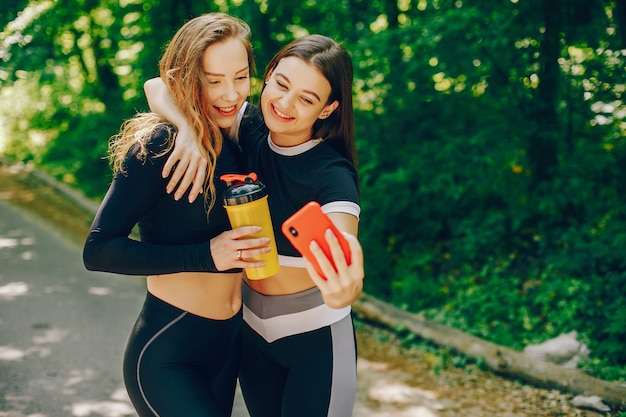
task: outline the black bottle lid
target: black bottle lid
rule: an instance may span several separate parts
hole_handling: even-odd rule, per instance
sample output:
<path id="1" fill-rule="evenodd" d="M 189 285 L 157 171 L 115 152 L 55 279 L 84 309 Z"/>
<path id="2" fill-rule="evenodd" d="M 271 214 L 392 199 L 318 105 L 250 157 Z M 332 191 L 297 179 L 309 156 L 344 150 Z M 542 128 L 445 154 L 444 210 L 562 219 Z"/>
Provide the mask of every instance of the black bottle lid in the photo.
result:
<path id="1" fill-rule="evenodd" d="M 235 174 L 226 174 L 221 176 L 220 179 L 227 182 L 229 187 L 223 194 L 223 198 L 225 206 L 231 206 L 248 203 L 262 198 L 267 195 L 266 188 L 264 184 L 257 180 L 257 176 L 254 172 L 245 175 Z"/>

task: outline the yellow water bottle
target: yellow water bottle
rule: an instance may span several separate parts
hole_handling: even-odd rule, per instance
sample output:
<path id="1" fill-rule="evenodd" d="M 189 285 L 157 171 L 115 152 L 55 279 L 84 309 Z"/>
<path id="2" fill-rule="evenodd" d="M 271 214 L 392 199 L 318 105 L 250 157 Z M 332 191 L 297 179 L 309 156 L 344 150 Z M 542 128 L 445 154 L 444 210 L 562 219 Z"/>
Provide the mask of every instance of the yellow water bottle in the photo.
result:
<path id="1" fill-rule="evenodd" d="M 230 223 L 233 228 L 244 226 L 260 226 L 262 229 L 260 233 L 250 236 L 255 237 L 269 237 L 271 251 L 265 254 L 251 258 L 255 260 L 263 260 L 266 266 L 257 268 L 245 268 L 247 277 L 252 280 L 267 278 L 277 273 L 280 269 L 276 244 L 268 203 L 268 196 L 265 185 L 258 181 L 255 172 L 246 175 L 230 174 L 223 175 L 219 178 L 229 183 L 229 187 L 223 194 L 224 206 L 227 212 Z"/>

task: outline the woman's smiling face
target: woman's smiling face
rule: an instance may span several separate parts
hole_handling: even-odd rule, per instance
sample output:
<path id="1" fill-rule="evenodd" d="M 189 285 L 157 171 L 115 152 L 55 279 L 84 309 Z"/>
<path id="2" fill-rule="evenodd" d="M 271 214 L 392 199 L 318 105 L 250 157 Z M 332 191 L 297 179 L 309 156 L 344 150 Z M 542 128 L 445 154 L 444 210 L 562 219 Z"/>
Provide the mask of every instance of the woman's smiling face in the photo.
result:
<path id="1" fill-rule="evenodd" d="M 249 95 L 250 89 L 250 73 L 247 50 L 241 41 L 233 38 L 225 41 L 216 43 L 208 47 L 204 53 L 202 63 L 204 72 L 207 82 L 204 93 L 207 99 L 209 116 L 222 129 L 230 128 L 235 122 L 239 110 Z"/>
<path id="2" fill-rule="evenodd" d="M 281 59 L 270 75 L 261 96 L 261 107 L 266 124 L 271 132 L 272 141 L 280 146 L 296 146 L 311 139 L 313 125 L 318 118 L 328 116 L 338 105 L 337 101 L 327 104 L 331 91 L 330 83 L 317 68 L 296 57 L 291 56 Z"/>

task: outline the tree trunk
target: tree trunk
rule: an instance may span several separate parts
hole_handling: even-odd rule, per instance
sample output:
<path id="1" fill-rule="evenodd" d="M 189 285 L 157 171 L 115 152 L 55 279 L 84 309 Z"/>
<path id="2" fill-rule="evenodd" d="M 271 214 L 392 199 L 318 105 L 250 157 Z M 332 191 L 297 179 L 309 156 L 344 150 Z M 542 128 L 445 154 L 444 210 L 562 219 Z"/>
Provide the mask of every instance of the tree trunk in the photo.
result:
<path id="1" fill-rule="evenodd" d="M 544 181 L 552 178 L 558 159 L 557 153 L 559 134 L 559 129 L 557 113 L 561 75 L 558 60 L 560 56 L 560 42 L 563 25 L 562 0 L 542 0 L 545 28 L 541 48 L 539 79 L 539 83 L 534 101 L 535 111 L 533 112 L 537 127 L 531 136 L 528 150 L 529 160 L 532 167 L 532 177 L 534 187 Z"/>
<path id="2" fill-rule="evenodd" d="M 406 330 L 440 346 L 451 348 L 468 357 L 483 358 L 486 365 L 496 373 L 521 379 L 535 385 L 578 395 L 590 396 L 597 395 L 606 403 L 613 407 L 626 407 L 626 386 L 597 379 L 574 369 L 563 368 L 550 363 L 531 358 L 518 351 L 503 347 L 457 330 L 425 319 L 418 315 L 412 314 L 385 303 L 364 293 L 353 305 L 353 311 L 357 316 L 365 321 L 376 323 L 394 331 Z"/>
<path id="3" fill-rule="evenodd" d="M 616 24 L 619 36 L 620 44 L 613 49 L 620 49 L 626 48 L 626 1 L 622 0 L 616 0 L 615 7 L 614 11 L 615 15 L 614 17 Z"/>
<path id="4" fill-rule="evenodd" d="M 396 30 L 398 27 L 399 21 L 398 23 L 399 14 L 398 5 L 396 0 L 385 0 L 384 3 L 384 11 L 387 16 L 388 24 L 388 28 L 391 30 Z M 399 43 L 395 46 L 399 48 Z"/>

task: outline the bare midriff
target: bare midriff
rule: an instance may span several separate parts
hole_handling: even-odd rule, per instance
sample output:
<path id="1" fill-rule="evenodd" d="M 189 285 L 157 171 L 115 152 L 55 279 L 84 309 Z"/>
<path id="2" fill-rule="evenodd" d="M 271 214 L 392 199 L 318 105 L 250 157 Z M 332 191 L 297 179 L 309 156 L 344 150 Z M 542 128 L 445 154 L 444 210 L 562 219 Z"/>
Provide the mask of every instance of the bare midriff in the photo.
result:
<path id="1" fill-rule="evenodd" d="M 153 275 L 147 277 L 147 287 L 149 292 L 158 298 L 176 307 L 202 317 L 218 320 L 224 320 L 232 317 L 241 309 L 241 284 L 242 274 L 204 273 L 183 272 L 163 275 Z"/>
<path id="2" fill-rule="evenodd" d="M 257 292 L 268 295 L 281 295 L 297 293 L 311 288 L 315 286 L 306 269 L 304 268 L 281 266 L 280 271 L 276 274 L 268 278 L 257 280 L 252 280 L 245 278 L 249 286 Z"/>

